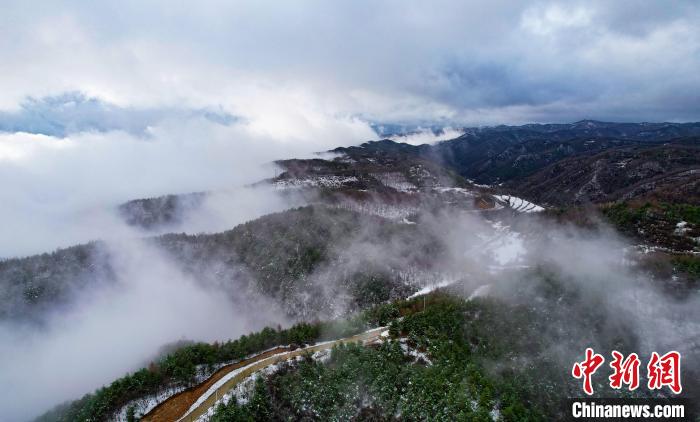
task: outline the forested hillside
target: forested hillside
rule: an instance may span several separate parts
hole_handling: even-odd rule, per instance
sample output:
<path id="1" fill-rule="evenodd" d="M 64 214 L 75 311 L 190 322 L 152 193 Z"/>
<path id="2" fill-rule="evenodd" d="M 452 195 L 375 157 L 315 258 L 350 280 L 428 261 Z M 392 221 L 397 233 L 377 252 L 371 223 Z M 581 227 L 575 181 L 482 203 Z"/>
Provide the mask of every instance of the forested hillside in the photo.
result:
<path id="1" fill-rule="evenodd" d="M 40 326 L 53 314 L 87 300 L 103 286 L 118 291 L 138 269 L 126 272 L 124 263 L 135 257 L 173 271 L 154 271 L 150 277 L 178 277 L 225 300 L 222 306 L 285 318 L 285 324 L 221 343 L 176 343 L 133 373 L 42 416 L 41 421 L 136 420 L 180 393 L 198 391 L 217 372 L 267 353 L 346 337 L 374 327 L 389 326 L 378 342 L 337 347 L 329 354 L 311 354 L 257 371 L 207 409 L 207 420 L 293 420 L 404 419 L 549 420 L 562 418 L 561 399 L 580 394 L 580 384 L 570 376 L 570 366 L 587 347 L 645 354 L 657 349 L 680 349 L 684 357 L 684 392 L 697 394 L 700 363 L 695 346 L 698 312 L 698 159 L 694 125 L 621 125 L 586 122 L 577 124 L 506 127 L 467 131 L 461 138 L 433 145 L 413 146 L 386 140 L 336 150 L 333 157 L 279 161 L 276 176 L 249 187 L 271 189 L 306 205 L 264 215 L 222 232 L 149 235 L 151 229 L 186 220 L 209 193 L 135 200 L 118 208 L 127 225 L 145 229 L 143 239 L 107 239 L 46 254 L 0 262 L 1 318 Z M 598 396 L 615 395 L 601 378 L 595 386 Z M 640 389 L 630 395 L 652 395 Z"/>

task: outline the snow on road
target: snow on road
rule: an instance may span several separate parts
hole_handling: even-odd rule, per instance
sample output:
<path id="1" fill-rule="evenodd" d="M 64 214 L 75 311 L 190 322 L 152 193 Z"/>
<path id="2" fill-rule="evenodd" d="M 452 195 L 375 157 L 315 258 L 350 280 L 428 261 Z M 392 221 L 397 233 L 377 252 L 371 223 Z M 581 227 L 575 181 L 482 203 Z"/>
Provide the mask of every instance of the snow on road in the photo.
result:
<path id="1" fill-rule="evenodd" d="M 314 351 L 313 356 L 318 356 L 319 360 L 327 357 L 322 353 L 325 349 L 329 349 L 334 345 L 350 341 L 361 341 L 366 342 L 370 340 L 373 334 L 385 331 L 387 327 L 378 327 L 344 339 L 333 340 L 322 342 L 296 350 L 278 353 L 236 369 L 228 373 L 220 379 L 195 401 L 178 421 L 189 420 L 188 417 L 199 408 L 211 397 L 219 394 L 219 390 L 229 381 L 245 371 L 249 370 L 253 367 L 259 367 L 261 368 L 231 388 L 227 393 L 235 389 L 234 394 L 243 394 L 243 388 L 240 384 L 254 376 L 258 376 L 269 371 L 272 373 L 279 369 L 279 365 L 285 360 L 301 358 L 301 353 L 308 351 Z M 213 414 L 213 410 L 217 404 L 227 395 L 222 393 L 221 398 L 217 399 L 213 406 L 209 406 L 202 415 L 197 418 L 197 420 L 208 420 Z M 232 394 L 227 396 L 230 401 Z"/>

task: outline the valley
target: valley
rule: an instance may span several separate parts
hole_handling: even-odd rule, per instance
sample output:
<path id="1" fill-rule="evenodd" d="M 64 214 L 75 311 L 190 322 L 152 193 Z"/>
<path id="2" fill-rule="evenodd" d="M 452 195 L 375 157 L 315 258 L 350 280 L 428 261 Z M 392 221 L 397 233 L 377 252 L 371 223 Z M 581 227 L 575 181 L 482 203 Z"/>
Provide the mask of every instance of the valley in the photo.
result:
<path id="1" fill-rule="evenodd" d="M 644 353 L 663 347 L 678 347 L 684 352 L 687 391 L 697 391 L 698 351 L 698 262 L 700 253 L 697 184 L 700 179 L 700 156 L 695 125 L 635 125 L 588 122 L 565 125 L 532 125 L 466 131 L 460 138 L 431 145 L 414 146 L 385 140 L 332 150 L 332 157 L 276 161 L 276 175 L 244 189 L 270 189 L 289 208 L 262 216 L 220 232 L 188 232 L 185 223 L 215 191 L 139 199 L 120 205 L 116 211 L 125 225 L 140 230 L 144 250 L 153 250 L 173 272 L 243 314 L 265 309 L 286 323 L 227 343 L 191 343 L 166 352 L 141 369 L 40 417 L 39 421 L 98 420 L 174 420 L 188 414 L 197 420 L 280 419 L 375 417 L 420 416 L 434 399 L 444 407 L 434 411 L 488 419 L 518 420 L 557 417 L 556 398 L 576 392 L 566 366 L 592 338 L 601 350 L 616 348 Z M 36 256 L 0 260 L 1 319 L 42 328 L 53 314 L 86 299 L 82 292 L 122 288 L 126 274 L 119 263 L 136 259 L 140 249 L 106 240 L 97 241 Z M 264 368 L 249 357 L 262 351 L 263 361 L 279 365 L 233 396 L 237 383 L 220 384 L 228 371 L 248 368 L 236 381 Z M 382 325 L 390 326 L 382 341 L 365 349 L 333 342 Z M 398 377 L 400 396 L 386 391 L 386 377 Z M 331 350 L 323 362 L 312 358 L 318 343 Z M 316 378 L 317 388 L 305 391 L 293 386 Z M 345 365 L 369 366 L 350 378 Z M 345 398 L 329 402 L 322 397 L 341 391 Z M 432 383 L 431 390 L 415 390 L 413 382 Z M 430 391 L 450 391 L 446 397 L 429 399 Z M 215 400 L 207 393 L 216 384 Z"/>

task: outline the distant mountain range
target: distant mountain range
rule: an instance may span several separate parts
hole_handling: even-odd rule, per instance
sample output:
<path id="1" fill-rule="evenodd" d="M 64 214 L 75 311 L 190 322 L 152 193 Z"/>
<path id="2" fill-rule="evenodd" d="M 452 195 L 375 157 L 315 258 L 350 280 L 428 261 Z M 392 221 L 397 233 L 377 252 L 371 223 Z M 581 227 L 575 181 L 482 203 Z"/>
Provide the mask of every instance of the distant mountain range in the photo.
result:
<path id="1" fill-rule="evenodd" d="M 456 186 L 490 194 L 515 196 L 548 208 L 568 209 L 593 205 L 610 217 L 614 205 L 616 225 L 625 232 L 652 244 L 678 250 L 693 250 L 700 235 L 695 211 L 700 204 L 700 123 L 614 123 L 585 120 L 570 124 L 536 124 L 464 129 L 464 135 L 430 145 L 412 145 L 387 139 L 330 150 L 338 156 L 334 159 L 286 160 L 276 162 L 284 171 L 273 180 L 264 181 L 284 190 L 291 187 L 301 188 L 297 192 L 322 191 L 325 200 L 343 201 L 343 197 L 368 197 L 367 191 L 381 193 L 385 200 L 417 203 L 419 197 L 402 194 L 401 183 L 423 188 L 433 186 Z M 129 224 L 147 228 L 162 228 L 180 220 L 182 215 L 199 207 L 205 195 L 201 193 L 136 200 L 120 206 L 120 212 Z M 422 178 L 410 168 L 419 166 L 432 177 Z M 686 220 L 691 225 L 678 232 L 676 225 Z M 396 178 L 392 187 L 385 182 Z M 420 201 L 429 200 L 423 194 Z"/>
<path id="2" fill-rule="evenodd" d="M 675 190 L 667 188 L 669 184 L 680 185 L 679 194 L 687 195 L 684 200 L 695 204 L 700 199 L 697 195 L 700 164 L 700 123 L 613 123 L 585 120 L 570 124 L 532 124 L 521 126 L 500 126 L 484 128 L 470 128 L 460 137 L 430 145 L 415 146 L 396 142 L 387 139 L 363 144 L 357 147 L 337 148 L 333 152 L 366 157 L 385 155 L 419 157 L 436 162 L 479 184 L 496 184 L 552 205 L 562 205 L 612 201 L 653 194 L 660 177 L 675 175 L 674 178 L 658 184 L 666 197 Z M 608 185 L 603 174 L 615 179 L 616 186 Z"/>
<path id="3" fill-rule="evenodd" d="M 333 159 L 293 159 L 276 162 L 283 171 L 276 177 L 259 183 L 274 187 L 281 196 L 293 192 L 306 198 L 305 203 L 344 209 L 352 212 L 342 218 L 358 222 L 356 212 L 401 223 L 426 210 L 449 209 L 485 212 L 506 208 L 528 210 L 540 207 L 565 210 L 588 204 L 594 205 L 622 231 L 645 242 L 677 251 L 697 250 L 700 233 L 697 212 L 700 201 L 700 123 L 676 124 L 638 124 L 584 121 L 571 124 L 510 126 L 469 129 L 459 138 L 430 145 L 414 146 L 389 140 L 383 140 L 331 150 L 338 156 Z M 266 237 L 255 236 L 256 249 L 244 248 L 238 239 L 241 227 L 229 232 L 204 236 L 167 236 L 156 240 L 187 266 L 205 268 L 211 257 L 206 254 L 186 254 L 182 252 L 203 241 L 217 258 L 233 253 L 226 261 L 231 272 L 245 275 L 249 288 L 278 298 L 291 315 L 324 311 L 332 315 L 330 300 L 304 308 L 293 305 L 314 290 L 312 286 L 292 300 L 292 288 L 284 288 L 287 278 L 278 274 L 293 268 L 301 274 L 311 273 L 315 264 L 296 262 L 302 256 L 320 253 L 328 259 L 327 245 L 347 236 L 350 230 L 322 241 L 302 234 L 305 229 L 330 224 L 322 213 L 300 213 L 253 223 L 258 227 L 245 232 L 267 233 Z M 0 262 L 0 282 L 7 285 L 0 316 L 26 318 L 49 306 L 48 302 L 68 300 L 71 291 L 90 282 L 98 270 L 103 281 L 114 277 L 99 243 L 23 259 Z M 128 224 L 163 234 L 201 206 L 207 192 L 132 200 L 118 207 L 119 213 Z M 260 273 L 265 245 L 277 242 L 275 232 L 263 228 L 275 221 L 281 231 L 287 219 L 291 229 L 304 245 L 298 256 L 289 256 L 282 248 L 277 255 L 286 257 L 267 274 Z M 375 269 L 370 278 L 379 275 L 388 283 L 382 301 L 405 289 L 405 283 L 384 276 L 398 268 Z M 363 303 L 364 291 L 347 303 Z M 226 284 L 225 279 L 210 282 Z"/>

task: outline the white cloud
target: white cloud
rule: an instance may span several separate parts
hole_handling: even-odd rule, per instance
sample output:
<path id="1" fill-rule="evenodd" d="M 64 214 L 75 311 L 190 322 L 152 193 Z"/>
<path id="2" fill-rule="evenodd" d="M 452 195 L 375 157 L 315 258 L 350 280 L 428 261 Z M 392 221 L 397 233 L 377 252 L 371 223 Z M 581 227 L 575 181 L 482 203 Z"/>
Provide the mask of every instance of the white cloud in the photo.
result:
<path id="1" fill-rule="evenodd" d="M 527 30 L 539 35 L 554 35 L 559 31 L 574 28 L 584 28 L 590 25 L 594 14 L 592 10 L 579 6 L 566 7 L 560 4 L 550 4 L 544 7 L 542 5 L 526 10 L 522 18 L 521 24 Z"/>
<path id="2" fill-rule="evenodd" d="M 217 190 L 229 191 L 272 176 L 274 171 L 270 164 L 273 160 L 292 156 L 301 157 L 326 149 L 328 145 L 360 143 L 372 138 L 374 133 L 368 125 L 354 119 L 326 115 L 319 111 L 305 111 L 297 108 L 275 112 L 276 124 L 268 130 L 254 120 L 226 125 L 221 125 L 200 117 L 182 120 L 166 120 L 148 130 L 146 138 L 119 131 L 77 133 L 61 139 L 48 136 L 22 133 L 0 134 L 0 178 L 7 182 L 0 192 L 0 219 L 5 222 L 0 239 L 0 255 L 4 257 L 37 253 L 120 233 L 113 213 L 115 205 L 131 199 L 177 193 Z M 270 192 L 257 191 L 255 195 L 237 191 L 241 198 L 238 206 L 235 193 L 228 194 L 229 203 L 238 210 L 234 213 L 217 208 L 221 215 L 219 229 L 230 228 L 246 219 L 283 207 L 283 203 Z"/>
<path id="3" fill-rule="evenodd" d="M 30 2 L 8 2 L 0 19 L 0 44 L 3 54 L 0 109 L 15 109 L 26 96 L 42 97 L 68 91 L 80 91 L 124 107 L 223 108 L 234 115 L 253 115 L 258 122 L 279 120 L 255 106 L 260 100 L 266 104 L 265 111 L 306 105 L 332 115 L 361 115 L 374 121 L 448 121 L 459 125 L 488 123 L 498 116 L 504 124 L 520 119 L 507 113 L 514 107 L 532 108 L 528 114 L 539 120 L 577 120 L 585 114 L 604 119 L 638 116 L 635 120 L 662 120 L 678 115 L 674 101 L 656 93 L 653 85 L 667 77 L 668 66 L 639 67 L 639 63 L 654 63 L 672 52 L 679 68 L 695 69 L 699 66 L 696 24 L 700 9 L 695 2 L 646 2 L 642 8 L 635 2 L 529 2 L 499 1 L 383 2 L 328 3 L 309 1 L 288 5 L 269 2 L 237 2 L 203 1 L 194 6 L 127 1 L 116 4 L 71 2 L 37 7 Z M 675 87 L 683 91 L 698 90 L 698 81 L 687 73 L 674 73 Z M 697 100 L 683 98 L 684 119 L 699 119 L 700 112 Z M 632 50 L 603 49 L 632 38 L 641 40 Z M 567 104 L 567 112 L 551 113 L 546 105 Z M 643 77 L 629 79 L 629 68 L 637 69 Z M 655 43 L 653 34 L 665 34 L 669 39 Z M 672 30 L 677 25 L 687 26 L 686 32 Z M 617 98 L 621 104 L 608 106 L 609 99 Z M 640 105 L 639 97 L 655 101 Z M 594 49 L 595 62 L 585 53 Z M 591 99 L 581 106 L 581 97 Z"/>
<path id="4" fill-rule="evenodd" d="M 4 420 L 26 420 L 60 402 L 75 399 L 147 364 L 162 345 L 183 339 L 201 341 L 227 340 L 267 326 L 286 323 L 282 313 L 270 301 L 248 294 L 244 300 L 230 300 L 226 294 L 242 289 L 234 279 L 225 291 L 205 289 L 156 248 L 142 241 L 121 239 L 107 245 L 111 263 L 117 270 L 117 284 L 108 286 L 94 279 L 89 288 L 77 293 L 71 307 L 53 315 L 40 330 L 0 321 L 0 385 L 14 387 L 5 390 L 0 400 Z"/>
<path id="5" fill-rule="evenodd" d="M 458 137 L 464 133 L 462 130 L 454 128 L 448 127 L 443 129 L 440 133 L 435 133 L 433 130 L 425 128 L 419 128 L 413 133 L 406 135 L 393 136 L 391 139 L 397 142 L 407 143 L 412 145 L 431 144 L 444 140 L 450 140 Z"/>

